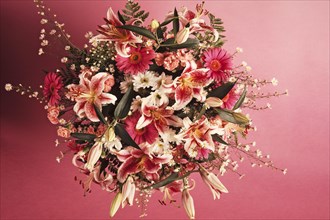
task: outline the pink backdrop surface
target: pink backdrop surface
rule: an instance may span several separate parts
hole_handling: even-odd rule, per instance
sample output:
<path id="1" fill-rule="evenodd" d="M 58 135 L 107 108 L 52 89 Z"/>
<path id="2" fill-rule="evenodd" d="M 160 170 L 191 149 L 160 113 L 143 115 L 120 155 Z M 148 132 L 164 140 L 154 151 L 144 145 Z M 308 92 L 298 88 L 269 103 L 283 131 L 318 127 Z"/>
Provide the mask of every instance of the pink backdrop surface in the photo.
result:
<path id="1" fill-rule="evenodd" d="M 244 53 L 236 57 L 236 62 L 247 61 L 253 68 L 253 72 L 257 77 L 270 79 L 275 76 L 280 83 L 276 90 L 281 91 L 289 89 L 290 96 L 271 100 L 273 109 L 260 112 L 250 112 L 258 129 L 253 135 L 258 147 L 271 156 L 278 166 L 288 168 L 288 175 L 265 168 L 251 168 L 247 162 L 241 163 L 241 172 L 248 174 L 241 180 L 234 174 L 225 175 L 222 180 L 230 192 L 219 200 L 213 201 L 211 194 L 196 175 L 197 187 L 192 193 L 194 200 L 198 219 L 329 219 L 329 1 L 207 1 L 206 8 L 223 19 L 226 30 L 227 42 L 224 47 L 231 52 L 238 46 L 244 48 Z M 58 61 L 57 57 L 46 56 L 40 57 L 36 54 L 39 47 L 40 20 L 32 1 L 1 1 L 1 129 L 1 219 L 107 219 L 109 207 L 113 195 L 105 193 L 96 185 L 88 196 L 84 197 L 82 189 L 74 179 L 78 172 L 71 164 L 71 155 L 66 156 L 60 165 L 54 159 L 64 147 L 55 148 L 56 130 L 47 120 L 43 107 L 35 101 L 14 93 L 4 92 L 3 85 L 8 82 L 15 84 L 21 83 L 35 87 L 42 83 L 43 69 L 54 70 Z M 97 24 L 102 24 L 107 9 L 110 5 L 116 10 L 124 6 L 124 1 L 45 1 L 66 25 L 66 29 L 78 45 L 83 45 L 85 33 L 90 30 L 95 31 Z M 147 219 L 179 219 L 186 218 L 185 210 L 170 206 L 161 206 L 157 201 L 163 195 L 156 193 L 150 201 Z M 150 18 L 163 19 L 165 13 L 177 6 L 185 5 L 193 8 L 197 1 L 141 1 L 142 7 L 151 12 Z M 115 219 L 136 219 L 139 215 L 139 209 L 135 206 L 119 210 Z"/>

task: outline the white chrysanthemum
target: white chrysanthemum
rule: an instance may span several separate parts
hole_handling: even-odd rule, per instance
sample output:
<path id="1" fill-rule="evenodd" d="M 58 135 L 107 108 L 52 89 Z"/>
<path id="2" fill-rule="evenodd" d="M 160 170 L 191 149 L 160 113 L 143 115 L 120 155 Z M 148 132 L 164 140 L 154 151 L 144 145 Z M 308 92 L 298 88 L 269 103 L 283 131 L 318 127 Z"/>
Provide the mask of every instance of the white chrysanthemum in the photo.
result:
<path id="1" fill-rule="evenodd" d="M 137 91 L 141 88 L 155 87 L 157 79 L 157 78 L 154 73 L 155 72 L 149 71 L 147 71 L 143 73 L 138 73 L 138 74 L 133 76 L 133 87 L 135 91 Z"/>
<path id="2" fill-rule="evenodd" d="M 157 91 L 152 92 L 148 97 L 144 98 L 145 100 L 148 104 L 149 105 L 156 106 L 160 106 L 164 104 L 168 104 L 169 100 L 168 96 L 162 92 L 157 90 Z"/>

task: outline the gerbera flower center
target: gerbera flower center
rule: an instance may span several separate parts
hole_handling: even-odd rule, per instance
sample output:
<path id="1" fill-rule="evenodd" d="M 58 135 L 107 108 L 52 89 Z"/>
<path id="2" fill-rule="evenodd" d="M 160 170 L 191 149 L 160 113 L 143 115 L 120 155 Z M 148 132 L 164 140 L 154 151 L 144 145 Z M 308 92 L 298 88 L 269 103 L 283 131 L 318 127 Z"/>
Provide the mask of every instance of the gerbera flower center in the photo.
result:
<path id="1" fill-rule="evenodd" d="M 219 71 L 220 70 L 222 66 L 220 62 L 218 61 L 220 60 L 215 60 L 217 59 L 213 60 L 212 60 L 210 64 L 210 69 L 213 71 Z"/>
<path id="2" fill-rule="evenodd" d="M 137 64 L 141 62 L 142 58 L 141 53 L 137 52 L 132 52 L 132 54 L 131 54 L 129 59 L 131 64 Z"/>

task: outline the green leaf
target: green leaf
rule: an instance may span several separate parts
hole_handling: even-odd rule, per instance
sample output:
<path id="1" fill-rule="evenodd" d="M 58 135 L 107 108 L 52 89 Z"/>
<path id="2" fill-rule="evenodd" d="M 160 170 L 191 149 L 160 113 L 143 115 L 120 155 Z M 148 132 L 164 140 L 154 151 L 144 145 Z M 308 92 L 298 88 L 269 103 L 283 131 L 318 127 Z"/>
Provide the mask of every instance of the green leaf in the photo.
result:
<path id="1" fill-rule="evenodd" d="M 116 123 L 115 130 L 115 134 L 119 136 L 122 139 L 120 140 L 124 142 L 128 145 L 134 147 L 138 149 L 140 149 L 139 146 L 131 137 L 122 125 L 118 123 L 117 125 Z"/>
<path id="2" fill-rule="evenodd" d="M 243 92 L 240 97 L 235 104 L 233 108 L 233 110 L 235 110 L 239 108 L 241 106 L 245 99 L 247 92 L 246 87 L 245 87 Z"/>
<path id="3" fill-rule="evenodd" d="M 226 83 L 220 86 L 213 90 L 209 93 L 208 93 L 207 97 L 216 97 L 222 99 L 227 95 L 234 86 L 236 82 L 232 83 L 233 82 L 230 82 Z"/>
<path id="4" fill-rule="evenodd" d="M 118 104 L 114 112 L 114 115 L 116 119 L 121 119 L 126 117 L 127 116 L 130 109 L 131 105 L 134 95 L 133 86 L 130 86 L 127 91 Z"/>
<path id="5" fill-rule="evenodd" d="M 70 135 L 73 137 L 78 139 L 81 140 L 90 141 L 88 142 L 94 141 L 94 140 L 96 137 L 97 136 L 93 134 L 81 133 L 71 133 Z"/>
<path id="6" fill-rule="evenodd" d="M 160 27 L 164 26 L 168 24 L 174 20 L 175 19 L 179 19 L 176 17 L 172 17 L 174 18 L 171 18 L 167 20 L 166 20 L 160 24 Z"/>
<path id="7" fill-rule="evenodd" d="M 169 39 L 165 41 L 161 44 L 160 43 L 160 47 L 167 47 L 171 49 L 178 49 L 187 48 L 191 48 L 199 44 L 199 40 L 197 39 L 192 38 L 188 38 L 187 41 L 181 44 L 179 44 L 175 43 L 175 39 L 173 38 L 169 38 Z"/>
<path id="8" fill-rule="evenodd" d="M 221 135 L 215 134 L 211 136 L 213 137 L 212 138 L 213 140 L 225 145 L 228 145 L 228 143 L 223 140 L 220 136 Z"/>
<path id="9" fill-rule="evenodd" d="M 94 104 L 93 103 L 94 109 L 99 119 L 103 124 L 107 124 L 107 121 L 105 119 L 103 114 L 99 108 Z"/>
<path id="10" fill-rule="evenodd" d="M 177 172 L 175 172 L 170 175 L 170 176 L 159 182 L 150 186 L 150 187 L 155 188 L 153 189 L 159 188 L 163 186 L 167 185 L 178 179 L 179 175 Z"/>
<path id="11" fill-rule="evenodd" d="M 119 11 L 117 12 L 119 20 L 125 25 L 126 21 L 125 20 Z"/>
<path id="12" fill-rule="evenodd" d="M 154 34 L 150 31 L 144 28 L 132 25 L 124 25 L 122 26 L 117 26 L 117 28 L 119 28 L 131 31 L 146 37 L 150 39 L 156 40 L 156 38 Z"/>
<path id="13" fill-rule="evenodd" d="M 244 114 L 231 111 L 232 110 L 216 109 L 215 109 L 216 111 L 223 120 L 229 122 L 240 125 L 247 125 L 249 122 L 249 120 Z"/>
<path id="14" fill-rule="evenodd" d="M 175 7 L 174 12 L 173 27 L 173 33 L 175 37 L 178 32 L 179 30 L 179 22 L 178 13 L 176 9 Z"/>

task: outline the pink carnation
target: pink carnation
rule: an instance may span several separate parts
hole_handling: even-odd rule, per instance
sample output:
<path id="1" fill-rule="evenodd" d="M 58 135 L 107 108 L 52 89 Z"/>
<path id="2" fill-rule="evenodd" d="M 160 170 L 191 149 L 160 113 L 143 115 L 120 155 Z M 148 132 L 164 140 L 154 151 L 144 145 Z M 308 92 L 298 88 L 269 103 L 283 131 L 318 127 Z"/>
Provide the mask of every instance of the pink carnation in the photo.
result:
<path id="1" fill-rule="evenodd" d="M 205 67 L 209 69 L 208 73 L 215 81 L 219 82 L 223 82 L 227 80 L 229 76 L 229 72 L 232 68 L 232 58 L 230 54 L 225 50 L 221 48 L 214 48 L 207 50 L 203 55 L 204 57 Z"/>
<path id="2" fill-rule="evenodd" d="M 150 144 L 151 144 L 155 141 L 158 136 L 158 132 L 154 125 L 153 124 L 149 124 L 149 125 L 141 129 L 136 129 L 136 125 L 138 121 L 141 116 L 140 113 L 136 112 L 134 112 L 133 115 L 129 116 L 125 121 L 126 125 L 126 129 L 129 134 L 137 144 L 141 144 L 142 143 L 147 142 Z"/>
<path id="3" fill-rule="evenodd" d="M 151 60 L 155 58 L 155 52 L 152 50 L 145 48 L 138 48 L 130 47 L 129 56 L 130 57 L 123 57 L 119 55 L 117 55 L 116 60 L 118 69 L 126 74 L 136 74 L 140 72 L 144 72 L 145 70 L 149 69 L 149 65 L 153 63 L 152 62 Z"/>
<path id="4" fill-rule="evenodd" d="M 57 104 L 61 98 L 59 94 L 59 91 L 63 86 L 62 80 L 60 76 L 59 76 L 55 73 L 49 73 L 45 76 L 44 83 L 44 88 L 43 93 L 45 97 L 49 102 L 47 103 L 52 106 L 53 106 Z"/>

